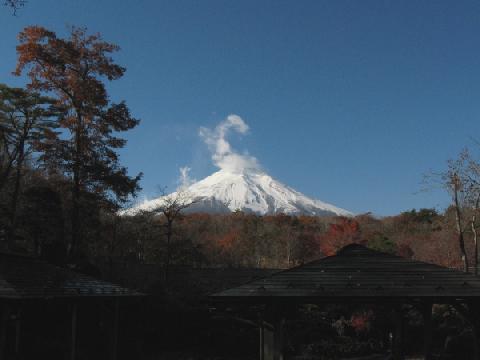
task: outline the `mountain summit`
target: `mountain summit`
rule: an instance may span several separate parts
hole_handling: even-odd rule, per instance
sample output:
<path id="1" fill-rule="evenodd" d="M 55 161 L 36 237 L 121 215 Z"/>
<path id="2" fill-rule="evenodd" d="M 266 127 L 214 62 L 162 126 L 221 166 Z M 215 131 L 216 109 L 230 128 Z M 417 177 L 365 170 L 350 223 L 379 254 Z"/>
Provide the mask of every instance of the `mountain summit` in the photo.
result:
<path id="1" fill-rule="evenodd" d="M 242 153 L 235 151 L 228 141 L 227 136 L 231 131 L 241 134 L 247 134 L 249 127 L 240 116 L 231 113 L 213 129 L 201 127 L 199 134 L 212 153 L 212 161 L 220 170 L 202 180 L 189 185 L 188 173 L 189 167 L 180 168 L 182 183 L 185 184 L 180 191 L 146 202 L 123 212 L 126 214 L 134 214 L 143 210 L 152 210 L 163 207 L 173 202 L 177 204 L 191 204 L 184 212 L 191 212 L 226 213 L 238 210 L 245 212 L 262 215 L 282 213 L 292 215 L 298 214 L 320 216 L 330 216 L 334 215 L 351 216 L 350 212 L 326 203 L 312 199 L 272 178 L 262 168 L 258 160 L 246 152 Z"/>
<path id="2" fill-rule="evenodd" d="M 332 216 L 336 215 L 351 216 L 352 213 L 321 201 L 312 199 L 274 179 L 263 171 L 257 171 L 252 169 L 239 172 L 222 169 L 213 174 L 179 191 L 143 203 L 126 211 L 125 214 L 133 214 L 143 210 L 152 210 L 162 206 L 170 199 L 181 197 L 182 203 L 192 203 L 184 212 L 226 213 L 238 210 L 248 213 L 253 213 L 261 215 L 269 215 L 282 213 L 292 215 L 299 215 Z"/>

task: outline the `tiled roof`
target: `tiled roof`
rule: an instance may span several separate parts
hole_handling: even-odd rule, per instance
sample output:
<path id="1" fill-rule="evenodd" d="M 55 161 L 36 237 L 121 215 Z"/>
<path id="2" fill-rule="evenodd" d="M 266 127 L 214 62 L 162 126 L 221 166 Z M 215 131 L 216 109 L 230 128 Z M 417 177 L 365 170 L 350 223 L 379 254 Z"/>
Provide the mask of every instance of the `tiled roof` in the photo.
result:
<path id="1" fill-rule="evenodd" d="M 318 260 L 293 268 L 275 273 L 262 279 L 249 282 L 241 286 L 229 289 L 212 295 L 215 299 L 230 299 L 260 301 L 276 298 L 293 299 L 297 301 L 307 299 L 318 301 L 337 299 L 369 299 L 373 300 L 377 298 L 463 298 L 480 297 L 480 278 L 472 274 L 372 250 L 360 245 L 352 244 L 343 248 L 335 255 Z"/>
<path id="2" fill-rule="evenodd" d="M 48 263 L 39 259 L 18 255 L 0 253 L 0 299 L 58 298 L 85 297 L 105 297 L 136 296 L 143 295 L 135 291 L 104 281 L 63 268 Z"/>
<path id="3" fill-rule="evenodd" d="M 222 290 L 241 285 L 250 281 L 260 279 L 279 271 L 279 269 L 251 268 L 231 268 L 227 267 L 209 268 L 203 268 L 184 266 L 171 266 L 168 273 L 169 282 L 169 286 L 172 290 L 179 291 L 185 294 L 202 297 Z M 153 289 L 157 289 L 165 285 L 165 266 L 158 264 L 130 263 L 126 265 L 124 262 L 112 263 L 103 269 L 116 275 L 112 280 L 137 289 L 143 292 L 149 292 Z"/>

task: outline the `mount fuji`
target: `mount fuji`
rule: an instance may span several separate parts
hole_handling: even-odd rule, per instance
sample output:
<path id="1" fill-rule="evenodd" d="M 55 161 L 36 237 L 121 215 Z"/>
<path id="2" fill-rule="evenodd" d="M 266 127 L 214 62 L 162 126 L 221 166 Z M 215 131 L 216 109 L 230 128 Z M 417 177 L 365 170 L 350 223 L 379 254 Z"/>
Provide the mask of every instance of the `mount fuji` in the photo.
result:
<path id="1" fill-rule="evenodd" d="M 243 169 L 243 171 L 231 171 L 227 169 L 222 169 L 199 181 L 194 183 L 189 186 L 168 195 L 145 202 L 127 210 L 123 213 L 130 215 L 143 211 L 147 211 L 162 207 L 173 199 L 179 199 L 184 204 L 192 204 L 183 211 L 187 213 L 197 212 L 216 213 L 227 213 L 239 210 L 248 213 L 252 213 L 260 215 L 270 215 L 282 213 L 290 215 L 333 216 L 353 216 L 350 212 L 319 200 L 312 199 L 274 179 L 264 172 L 256 169 Z"/>
<path id="2" fill-rule="evenodd" d="M 150 211 L 163 208 L 169 205 L 188 205 L 183 212 L 227 213 L 239 210 L 248 213 L 252 213 L 260 215 L 272 215 L 277 214 L 323 216 L 353 216 L 350 212 L 319 200 L 312 199 L 274 179 L 265 172 L 256 158 L 246 152 L 240 153 L 233 148 L 227 139 L 227 135 L 232 131 L 241 134 L 247 134 L 249 127 L 240 116 L 231 113 L 213 129 L 201 127 L 199 134 L 211 151 L 213 164 L 221 170 L 216 172 L 200 181 L 192 183 L 188 176 L 189 167 L 180 168 L 182 187 L 175 192 L 143 203 L 124 211 L 123 214 L 133 215 L 142 211 Z"/>

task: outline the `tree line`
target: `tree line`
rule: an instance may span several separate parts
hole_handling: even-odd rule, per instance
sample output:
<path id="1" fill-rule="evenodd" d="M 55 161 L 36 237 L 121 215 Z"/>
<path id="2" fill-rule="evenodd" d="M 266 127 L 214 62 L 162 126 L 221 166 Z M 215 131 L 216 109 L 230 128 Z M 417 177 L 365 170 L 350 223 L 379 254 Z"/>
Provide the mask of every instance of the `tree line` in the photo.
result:
<path id="1" fill-rule="evenodd" d="M 456 210 L 451 206 L 441 214 L 434 209 L 411 210 L 395 216 L 379 218 L 367 213 L 353 217 L 329 217 L 277 215 L 263 216 L 238 212 L 223 215 L 215 214 L 189 214 L 179 217 L 176 221 L 171 241 L 169 262 L 174 266 L 213 267 L 288 268 L 326 256 L 334 255 L 340 248 L 351 243 L 362 244 L 372 249 L 462 270 L 463 266 L 461 249 L 458 245 L 458 236 L 455 226 Z M 166 220 L 149 212 L 133 216 L 110 219 L 110 225 L 105 228 L 105 238 L 115 239 L 108 251 L 96 253 L 99 258 L 109 258 L 115 261 L 131 261 L 141 263 L 162 263 L 166 262 L 167 241 L 162 228 Z M 475 251 L 472 231 L 464 231 L 465 252 L 473 258 Z"/>

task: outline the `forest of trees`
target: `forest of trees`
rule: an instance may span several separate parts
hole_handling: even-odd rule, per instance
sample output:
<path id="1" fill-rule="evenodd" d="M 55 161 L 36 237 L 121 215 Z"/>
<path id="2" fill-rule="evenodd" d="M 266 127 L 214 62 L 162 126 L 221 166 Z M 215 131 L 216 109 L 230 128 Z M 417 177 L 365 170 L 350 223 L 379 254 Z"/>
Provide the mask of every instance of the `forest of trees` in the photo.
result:
<path id="1" fill-rule="evenodd" d="M 166 266 L 287 268 L 320 257 L 334 254 L 337 249 L 351 242 L 360 243 L 375 249 L 469 271 L 476 271 L 478 254 L 477 243 L 477 215 L 480 199 L 480 167 L 468 150 L 462 152 L 457 159 L 447 162 L 446 171 L 426 176 L 428 186 L 440 185 L 452 195 L 452 205 L 442 213 L 432 209 L 413 210 L 394 216 L 379 218 L 367 213 L 350 218 L 327 218 L 303 216 L 259 216 L 237 212 L 226 215 L 193 214 L 183 215 L 181 211 L 175 212 L 172 219 L 166 210 L 127 216 L 118 214 L 139 191 L 141 174 L 131 176 L 121 163 L 117 151 L 127 143 L 118 135 L 137 126 L 140 120 L 133 117 L 124 101 L 111 102 L 105 84 L 122 77 L 126 69 L 116 63 L 112 56 L 120 47 L 104 41 L 99 34 L 88 34 L 87 29 L 71 27 L 68 38 L 60 38 L 53 31 L 37 26 L 29 26 L 18 35 L 16 76 L 26 76 L 28 82 L 25 88 L 16 88 L 0 84 L 0 247 L 5 250 L 31 253 L 59 264 L 94 264 L 103 261 L 127 261 L 162 264 Z"/>
<path id="2" fill-rule="evenodd" d="M 206 267 L 215 266 L 238 267 L 283 268 L 291 267 L 320 257 L 332 255 L 340 248 L 352 242 L 363 244 L 373 249 L 459 269 L 463 267 L 455 224 L 455 212 L 452 206 L 442 215 L 431 209 L 412 210 L 395 216 L 378 219 L 369 214 L 359 215 L 353 218 L 337 217 L 333 218 L 321 217 L 278 215 L 274 216 L 259 216 L 238 212 L 227 215 L 191 214 L 180 217 L 176 223 L 172 245 L 172 263 L 179 265 Z M 120 258 L 149 263 L 161 263 L 165 260 L 166 242 L 163 229 L 163 219 L 149 213 L 126 218 L 110 219 L 110 225 L 104 228 L 104 239 L 112 238 L 112 247 L 96 248 L 96 256 Z M 474 248 L 472 232 L 464 231 L 467 254 L 473 258 Z"/>

